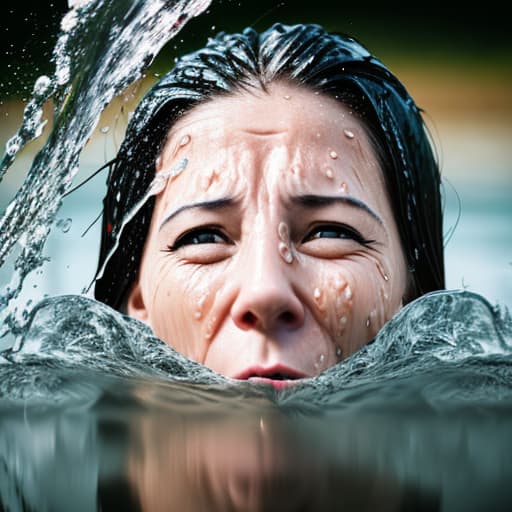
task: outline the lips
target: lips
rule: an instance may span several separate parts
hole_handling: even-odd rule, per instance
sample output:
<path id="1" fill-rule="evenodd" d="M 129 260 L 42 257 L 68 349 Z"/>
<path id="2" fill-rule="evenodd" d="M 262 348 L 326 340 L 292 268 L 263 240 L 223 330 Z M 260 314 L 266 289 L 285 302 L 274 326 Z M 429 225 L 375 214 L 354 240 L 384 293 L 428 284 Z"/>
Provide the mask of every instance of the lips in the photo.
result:
<path id="1" fill-rule="evenodd" d="M 294 384 L 299 379 L 307 377 L 304 373 L 282 365 L 276 365 L 268 368 L 256 367 L 252 367 L 243 371 L 233 378 L 240 380 L 246 380 L 258 384 L 270 385 L 277 389 L 284 389 Z"/>

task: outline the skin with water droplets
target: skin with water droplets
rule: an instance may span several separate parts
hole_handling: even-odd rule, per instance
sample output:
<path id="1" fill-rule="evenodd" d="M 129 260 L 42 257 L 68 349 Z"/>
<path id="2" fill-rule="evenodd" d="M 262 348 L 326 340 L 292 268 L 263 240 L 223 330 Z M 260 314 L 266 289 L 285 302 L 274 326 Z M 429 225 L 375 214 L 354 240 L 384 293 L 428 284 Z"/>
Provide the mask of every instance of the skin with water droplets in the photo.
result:
<path id="1" fill-rule="evenodd" d="M 294 86 L 275 84 L 264 94 L 245 93 L 213 99 L 183 116 L 171 130 L 162 153 L 162 168 L 170 168 L 187 156 L 186 181 L 180 177 L 168 182 L 165 189 L 158 195 L 138 277 L 128 299 L 128 314 L 150 324 L 156 335 L 187 356 L 226 376 L 235 376 L 247 368 L 283 365 L 309 376 L 321 372 L 364 345 L 398 309 L 407 284 L 407 269 L 391 207 L 383 188 L 378 161 L 357 117 L 347 115 L 348 110 L 336 101 Z M 380 222 L 359 207 L 346 203 L 314 205 L 296 198 L 332 196 L 337 193 L 324 171 L 330 166 L 338 183 L 342 180 L 347 186 L 347 193 L 376 212 Z M 366 247 L 342 230 L 335 237 L 343 224 L 359 231 L 364 238 L 377 242 Z M 393 279 L 385 280 L 374 260 L 378 259 L 385 269 L 393 268 Z M 342 133 L 345 128 L 358 134 L 356 145 Z M 185 147 L 179 148 L 179 142 L 187 133 L 191 139 Z M 207 289 L 210 297 L 198 309 L 198 302 Z M 286 93 L 293 97 L 293 101 L 282 101 Z M 332 160 L 330 150 L 341 156 Z M 377 302 L 385 293 L 389 299 Z M 371 327 L 364 326 L 371 317 Z"/>

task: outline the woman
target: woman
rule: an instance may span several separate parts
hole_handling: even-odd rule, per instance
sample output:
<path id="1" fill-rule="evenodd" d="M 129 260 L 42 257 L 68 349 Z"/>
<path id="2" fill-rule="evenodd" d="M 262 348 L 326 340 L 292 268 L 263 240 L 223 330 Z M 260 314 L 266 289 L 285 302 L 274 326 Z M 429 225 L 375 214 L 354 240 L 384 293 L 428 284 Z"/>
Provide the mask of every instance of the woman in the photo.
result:
<path id="1" fill-rule="evenodd" d="M 202 49 L 184 57 L 143 99 L 132 119 L 110 175 L 104 204 L 103 231 L 95 298 L 150 325 L 155 334 L 184 355 L 224 375 L 284 387 L 297 379 L 316 375 L 366 345 L 402 305 L 430 291 L 444 288 L 444 272 L 439 169 L 418 108 L 399 80 L 358 42 L 344 35 L 330 34 L 317 25 L 275 26 L 260 34 L 250 28 L 239 34 L 220 34 Z"/>

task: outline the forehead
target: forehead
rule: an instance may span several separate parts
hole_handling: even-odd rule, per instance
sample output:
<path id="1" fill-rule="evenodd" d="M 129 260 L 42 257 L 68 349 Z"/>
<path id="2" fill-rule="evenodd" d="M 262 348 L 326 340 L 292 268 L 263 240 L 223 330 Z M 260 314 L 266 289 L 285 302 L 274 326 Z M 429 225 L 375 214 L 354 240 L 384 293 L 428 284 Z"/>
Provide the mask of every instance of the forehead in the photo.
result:
<path id="1" fill-rule="evenodd" d="M 184 173 L 168 187 L 174 197 L 194 197 L 218 193 L 218 187 L 205 187 L 202 175 L 211 174 L 213 168 L 223 176 L 222 180 L 214 180 L 227 187 L 233 184 L 237 189 L 251 181 L 255 183 L 262 178 L 275 182 L 285 176 L 282 186 L 296 185 L 285 171 L 299 165 L 306 176 L 308 186 L 332 187 L 332 183 L 324 179 L 325 173 L 342 173 L 352 184 L 351 191 L 370 187 L 377 192 L 382 192 L 383 183 L 382 174 L 362 121 L 347 106 L 332 98 L 303 87 L 282 83 L 274 83 L 265 92 L 259 87 L 212 99 L 194 108 L 179 120 L 170 131 L 161 156 L 161 167 L 166 169 L 185 157 L 189 162 Z"/>
<path id="2" fill-rule="evenodd" d="M 313 134 L 317 136 L 332 132 L 332 128 L 353 125 L 362 125 L 361 121 L 354 116 L 348 107 L 328 96 L 314 92 L 304 87 L 283 83 L 273 83 L 264 91 L 258 85 L 254 89 L 236 92 L 225 96 L 215 98 L 194 108 L 176 123 L 169 133 L 168 142 L 184 131 L 199 133 L 209 131 L 209 136 L 216 135 L 221 136 L 227 132 L 260 135 L 269 135 L 288 134 L 292 136 Z"/>

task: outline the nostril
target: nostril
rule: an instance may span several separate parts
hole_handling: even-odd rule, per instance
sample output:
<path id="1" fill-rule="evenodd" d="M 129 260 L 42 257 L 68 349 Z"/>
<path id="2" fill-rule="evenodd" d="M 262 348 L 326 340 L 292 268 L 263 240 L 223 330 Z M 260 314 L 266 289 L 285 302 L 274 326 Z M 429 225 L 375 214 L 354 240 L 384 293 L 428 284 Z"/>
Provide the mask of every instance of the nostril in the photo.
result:
<path id="1" fill-rule="evenodd" d="M 257 319 L 256 317 L 252 312 L 248 311 L 242 317 L 242 321 L 244 325 L 249 326 L 254 326 L 256 323 Z"/>
<path id="2" fill-rule="evenodd" d="M 280 317 L 282 321 L 286 324 L 292 324 L 294 323 L 296 319 L 294 314 L 288 311 L 284 311 L 286 312 L 281 313 Z"/>

